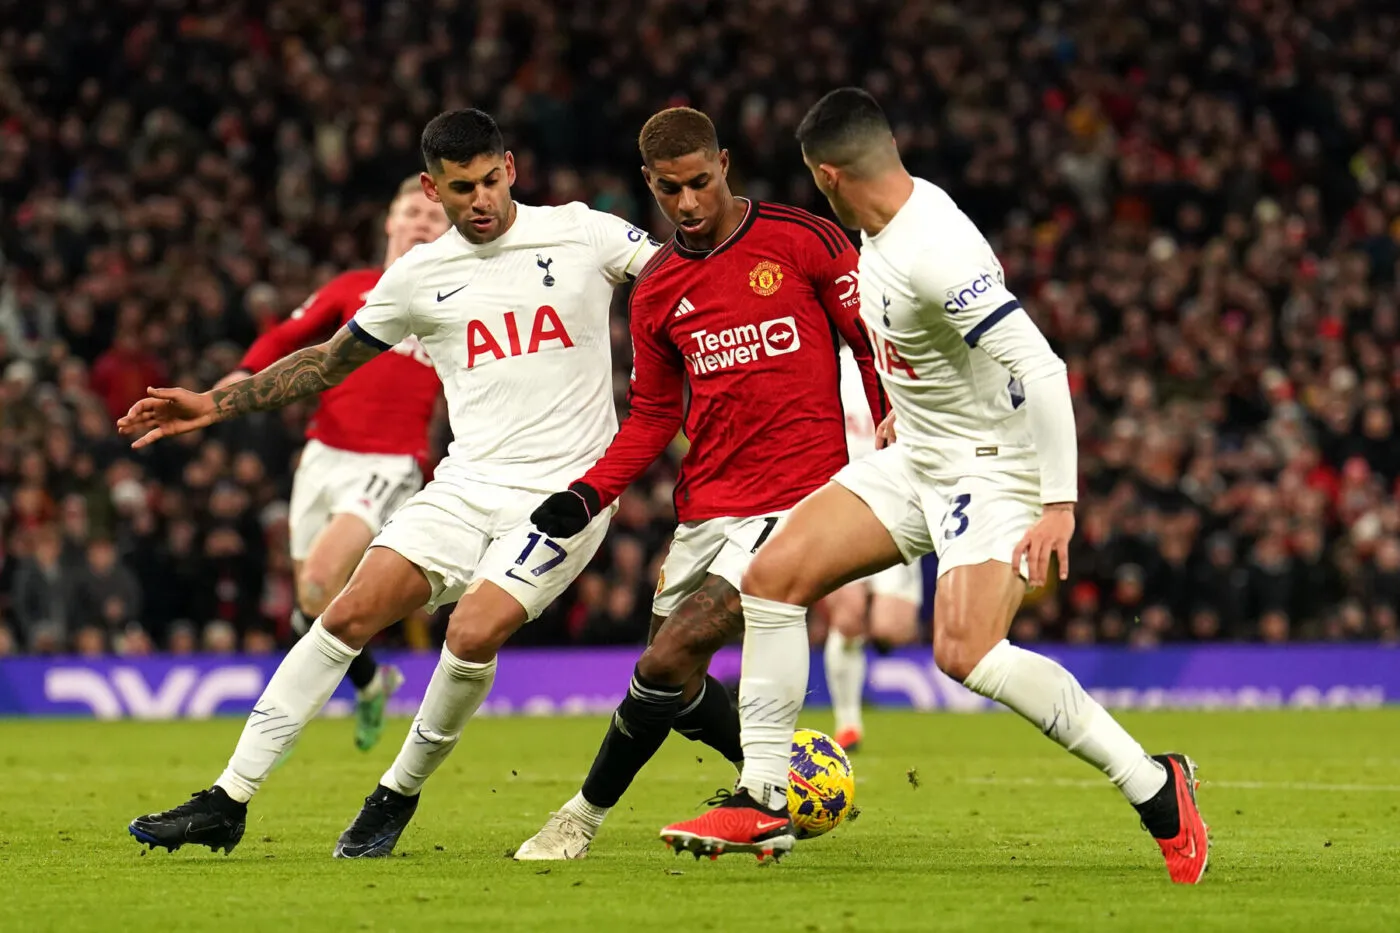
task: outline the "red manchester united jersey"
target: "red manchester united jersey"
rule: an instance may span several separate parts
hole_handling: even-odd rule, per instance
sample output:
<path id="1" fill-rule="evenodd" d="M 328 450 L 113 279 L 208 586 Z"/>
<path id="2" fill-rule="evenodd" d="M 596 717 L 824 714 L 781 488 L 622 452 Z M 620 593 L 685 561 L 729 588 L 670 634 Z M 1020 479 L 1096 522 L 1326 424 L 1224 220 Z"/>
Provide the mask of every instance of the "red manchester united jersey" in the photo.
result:
<path id="1" fill-rule="evenodd" d="M 344 382 L 320 394 L 320 404 L 308 427 L 307 435 L 329 446 L 350 452 L 411 455 L 426 465 L 429 454 L 428 427 L 441 385 L 429 358 L 416 339 L 410 337 L 353 372 Z M 383 269 L 361 269 L 345 272 L 327 283 L 284 321 L 259 337 L 249 348 L 240 366 L 255 373 L 290 353 L 325 338 L 351 320 L 382 275 Z"/>
<path id="2" fill-rule="evenodd" d="M 711 251 L 689 251 L 677 237 L 662 247 L 635 283 L 629 306 L 634 355 L 629 414 L 603 458 L 581 480 L 597 490 L 603 503 L 611 502 L 654 460 L 683 426 L 690 443 L 674 495 L 679 521 L 756 515 L 788 508 L 827 481 L 847 460 L 844 417 L 839 390 L 838 337 L 844 338 L 856 355 L 872 413 L 878 422 L 886 410 L 868 342 L 858 323 L 857 254 L 842 231 L 830 222 L 793 207 L 749 201 L 746 216 L 733 234 Z M 686 381 L 691 389 L 688 410 L 682 398 Z"/>

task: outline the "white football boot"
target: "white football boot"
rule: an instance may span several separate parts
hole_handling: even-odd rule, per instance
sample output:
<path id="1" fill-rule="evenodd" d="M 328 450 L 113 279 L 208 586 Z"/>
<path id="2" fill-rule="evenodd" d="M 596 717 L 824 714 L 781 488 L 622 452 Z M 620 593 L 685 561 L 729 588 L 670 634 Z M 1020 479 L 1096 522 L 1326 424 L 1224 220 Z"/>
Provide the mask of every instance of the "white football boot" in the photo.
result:
<path id="1" fill-rule="evenodd" d="M 513 855 L 516 861 L 534 860 L 565 860 L 582 859 L 588 854 L 592 836 L 582 822 L 568 812 L 555 812 L 538 833 L 523 843 Z"/>

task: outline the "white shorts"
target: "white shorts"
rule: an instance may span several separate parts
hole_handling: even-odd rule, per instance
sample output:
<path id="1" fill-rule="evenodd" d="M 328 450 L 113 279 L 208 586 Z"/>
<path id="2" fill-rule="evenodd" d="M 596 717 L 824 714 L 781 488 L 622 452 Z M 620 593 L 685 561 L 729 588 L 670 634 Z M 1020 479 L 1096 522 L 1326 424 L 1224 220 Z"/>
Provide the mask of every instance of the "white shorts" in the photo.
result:
<path id="1" fill-rule="evenodd" d="M 1039 474 L 1027 472 L 1001 472 L 945 478 L 924 477 L 908 460 L 903 449 L 897 443 L 844 467 L 832 479 L 862 499 L 888 531 L 907 561 L 931 552 L 937 553 L 939 577 L 956 567 L 996 560 L 1009 563 L 1016 544 L 1042 513 Z"/>
<path id="2" fill-rule="evenodd" d="M 370 546 L 390 548 L 423 570 L 432 588 L 427 611 L 458 600 L 474 583 L 486 579 L 506 591 L 525 608 L 528 620 L 534 620 L 588 565 L 605 536 L 616 503 L 595 517 L 583 531 L 569 539 L 556 541 L 539 533 L 528 517 L 549 493 L 458 479 L 435 479 L 392 515 Z"/>
<path id="3" fill-rule="evenodd" d="M 725 517 L 685 523 L 678 526 L 661 571 L 653 604 L 653 614 L 667 618 L 682 601 L 698 589 L 707 574 L 717 575 L 738 589 L 744 572 L 759 548 L 786 514 L 786 510 L 754 517 Z"/>
<path id="4" fill-rule="evenodd" d="M 413 456 L 357 453 L 331 447 L 313 439 L 304 446 L 294 477 L 289 508 L 290 556 L 299 562 L 307 558 L 316 537 L 336 514 L 351 514 L 363 520 L 372 534 L 377 534 L 389 516 L 423 486 L 421 470 Z"/>
<path id="5" fill-rule="evenodd" d="M 869 576 L 858 582 L 866 585 L 872 595 L 901 599 L 917 606 L 922 606 L 924 588 L 921 562 L 917 559 L 908 563 L 897 564 Z"/>

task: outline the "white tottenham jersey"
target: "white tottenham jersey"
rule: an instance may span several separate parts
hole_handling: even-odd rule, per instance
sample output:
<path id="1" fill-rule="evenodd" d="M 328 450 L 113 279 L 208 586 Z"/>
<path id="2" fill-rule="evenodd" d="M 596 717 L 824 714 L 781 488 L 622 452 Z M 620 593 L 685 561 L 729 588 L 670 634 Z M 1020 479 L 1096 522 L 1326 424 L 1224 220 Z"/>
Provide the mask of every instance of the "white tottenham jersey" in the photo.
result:
<path id="1" fill-rule="evenodd" d="M 840 350 L 840 397 L 844 413 L 849 460 L 853 462 L 875 452 L 875 435 L 876 425 L 871 414 L 860 372 L 851 349 L 843 344 Z"/>
<path id="2" fill-rule="evenodd" d="M 613 287 L 638 274 L 658 247 L 654 239 L 621 219 L 576 202 L 557 207 L 517 206 L 516 220 L 503 236 L 488 244 L 472 245 L 454 228 L 432 243 L 419 245 L 389 267 L 349 325 L 358 337 L 385 350 L 412 334 L 420 340 L 443 383 L 454 438 L 436 475 L 544 491 L 556 490 L 579 476 L 601 456 L 618 428 L 613 397 L 609 313 Z"/>
<path id="3" fill-rule="evenodd" d="M 1067 386 L 1064 366 L 1006 285 L 1002 267 L 982 233 L 941 188 L 916 178 L 913 193 L 886 227 L 874 236 L 864 236 L 859 265 L 862 317 L 874 344 L 875 360 L 896 415 L 896 436 L 919 468 L 938 477 L 1013 470 L 1041 471 L 1043 502 L 1076 499 L 1075 437 Z M 1032 382 L 1061 382 L 1045 393 L 1054 415 L 1054 456 L 1044 470 L 1026 413 L 1026 389 Z M 1042 438 L 1041 453 L 1049 453 L 1050 442 Z M 1070 423 L 1065 427 L 1062 409 L 1069 411 Z"/>

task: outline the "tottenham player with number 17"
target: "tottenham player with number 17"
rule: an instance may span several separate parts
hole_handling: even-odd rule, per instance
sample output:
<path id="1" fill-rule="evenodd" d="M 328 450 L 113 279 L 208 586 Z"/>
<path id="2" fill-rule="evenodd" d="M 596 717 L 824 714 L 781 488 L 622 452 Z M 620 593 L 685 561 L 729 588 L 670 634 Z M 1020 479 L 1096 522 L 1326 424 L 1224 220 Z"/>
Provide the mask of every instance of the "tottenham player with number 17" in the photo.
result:
<path id="1" fill-rule="evenodd" d="M 296 352 L 248 379 L 208 393 L 156 388 L 118 423 L 140 446 L 256 410 L 271 410 L 324 391 L 412 334 L 423 344 L 444 386 L 454 439 L 434 478 L 385 523 L 345 588 L 282 661 L 252 711 L 228 766 L 212 787 L 171 810 L 138 818 L 129 829 L 140 842 L 176 848 L 187 842 L 231 850 L 243 835 L 248 802 L 311 718 L 317 714 L 364 645 L 378 632 L 419 608 L 456 603 L 438 664 L 400 753 L 335 846 L 336 857 L 388 856 L 414 813 L 423 783 L 445 759 L 492 687 L 500 645 L 558 596 L 588 563 L 605 534 L 612 510 L 602 510 L 566 545 L 536 531 L 528 516 L 543 495 L 566 484 L 600 458 L 617 429 L 612 387 L 609 305 L 614 288 L 638 273 L 658 247 L 632 225 L 579 203 L 531 208 L 510 198 L 516 167 L 492 118 L 477 110 L 441 113 L 423 130 L 423 190 L 445 210 L 453 228 L 434 242 L 416 247 L 389 268 L 351 321 L 326 343 Z"/>
<path id="2" fill-rule="evenodd" d="M 1078 489 L 1076 428 L 1065 366 L 1005 283 L 1003 268 L 977 227 L 940 188 L 906 172 L 884 113 L 866 92 L 850 87 L 829 93 L 808 112 L 797 131 L 805 163 L 842 223 L 861 230 L 861 312 L 894 410 L 898 442 L 846 468 L 798 506 L 752 562 L 742 582 L 745 637 L 740 693 L 745 768 L 724 818 L 714 812 L 664 828 L 662 838 L 688 837 L 698 852 L 724 852 L 781 813 L 786 801 L 791 740 L 807 686 L 806 608 L 842 582 L 936 551 L 939 561 L 934 616 L 934 660 L 944 673 L 1022 715 L 1054 742 L 1102 771 L 1132 805 L 1142 826 L 1156 839 L 1174 883 L 1198 883 L 1206 868 L 1210 842 L 1195 800 L 1195 765 L 1181 753 L 1150 756 L 1060 664 L 1005 639 L 1026 587 L 1044 586 L 1053 554 L 1065 578 Z M 781 715 L 746 715 L 749 710 L 782 711 Z"/>
<path id="3" fill-rule="evenodd" d="M 877 422 L 885 408 L 869 345 L 857 322 L 856 252 L 837 226 L 797 208 L 733 196 L 728 183 L 729 160 L 708 117 L 691 108 L 670 108 L 651 117 L 639 135 L 644 175 L 659 207 L 678 230 L 638 277 L 629 305 L 634 354 L 629 416 L 603 457 L 566 490 L 549 498 L 532 516 L 540 530 L 560 538 L 578 533 L 650 465 L 682 428 L 690 442 L 674 494 L 679 523 L 657 587 L 650 640 L 580 791 L 516 852 L 517 860 L 583 858 L 604 818 L 672 730 L 715 748 L 737 765 L 741 756 L 737 717 L 726 689 L 706 672 L 713 653 L 743 631 L 738 585 L 749 561 L 794 504 L 847 463 L 838 360 L 838 338 L 850 344 L 865 394 L 858 401 Z"/>

